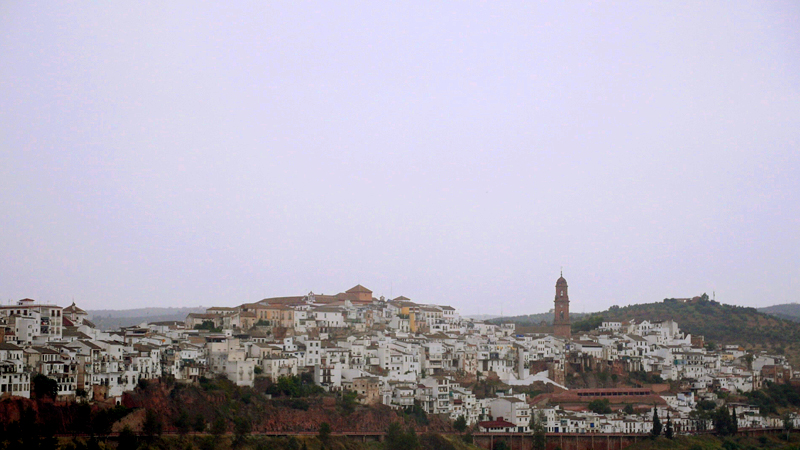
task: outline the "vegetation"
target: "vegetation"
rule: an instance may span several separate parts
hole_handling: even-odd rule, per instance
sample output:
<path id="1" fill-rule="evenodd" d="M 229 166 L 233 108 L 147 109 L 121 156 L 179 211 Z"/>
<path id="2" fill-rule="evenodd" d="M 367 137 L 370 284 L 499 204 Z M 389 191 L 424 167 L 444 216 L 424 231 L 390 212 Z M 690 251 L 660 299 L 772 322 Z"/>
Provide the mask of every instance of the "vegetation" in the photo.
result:
<path id="1" fill-rule="evenodd" d="M 467 428 L 467 422 L 463 415 L 460 415 L 454 422 L 453 427 L 459 432 L 463 433 Z"/>
<path id="2" fill-rule="evenodd" d="M 538 326 L 544 322 L 545 324 L 552 325 L 554 314 L 552 311 L 547 313 L 543 313 L 517 316 L 492 318 L 485 321 L 488 323 L 498 324 L 511 322 L 515 323 L 519 326 Z M 571 312 L 570 316 L 572 320 L 577 320 L 582 317 L 586 317 L 586 314 Z"/>
<path id="3" fill-rule="evenodd" d="M 345 415 L 348 415 L 352 413 L 357 405 L 357 393 L 353 391 L 344 391 L 341 395 L 337 400 L 337 405 L 342 413 Z"/>
<path id="4" fill-rule="evenodd" d="M 546 450 L 546 418 L 541 411 L 538 411 L 531 416 L 530 427 L 532 433 L 533 441 L 532 446 L 534 450 Z"/>
<path id="5" fill-rule="evenodd" d="M 736 418 L 735 408 L 732 415 L 726 406 L 721 406 L 712 414 L 715 432 L 721 436 L 731 436 L 736 434 L 738 430 L 738 426 Z"/>
<path id="6" fill-rule="evenodd" d="M 649 373 L 642 371 L 629 372 L 629 379 L 632 380 L 638 381 L 645 384 L 653 384 L 664 383 L 664 381 L 660 375 Z"/>
<path id="7" fill-rule="evenodd" d="M 759 308 L 758 311 L 764 313 L 776 316 L 790 321 L 800 322 L 800 304 L 793 303 L 789 304 L 774 305 L 767 307 Z"/>
<path id="8" fill-rule="evenodd" d="M 800 386 L 794 386 L 790 384 L 774 383 L 767 382 L 763 389 L 746 393 L 745 395 L 750 403 L 758 406 L 763 415 L 778 413 L 778 408 L 793 407 L 800 407 Z"/>
<path id="9" fill-rule="evenodd" d="M 413 450 L 419 448 L 419 441 L 416 432 L 413 427 L 409 427 L 404 430 L 398 422 L 392 422 L 389 427 L 386 434 L 385 447 L 386 450 Z"/>
<path id="10" fill-rule="evenodd" d="M 156 437 L 161 435 L 163 431 L 163 423 L 160 416 L 155 410 L 151 409 L 147 409 L 146 412 L 145 420 L 142 426 L 142 430 L 145 436 L 151 441 Z"/>
<path id="11" fill-rule="evenodd" d="M 588 410 L 593 412 L 597 414 L 608 414 L 612 412 L 609 400 L 605 398 L 593 400 L 587 406 Z"/>
<path id="12" fill-rule="evenodd" d="M 671 440 L 674 438 L 674 433 L 670 415 L 668 413 L 667 422 L 665 428 L 665 437 Z"/>
<path id="13" fill-rule="evenodd" d="M 222 331 L 222 329 L 214 326 L 214 322 L 210 320 L 205 320 L 200 324 L 196 324 L 193 329 L 200 330 L 206 330 L 212 332 L 218 333 Z"/>
<path id="14" fill-rule="evenodd" d="M 577 315 L 573 313 L 573 331 L 585 331 L 588 327 L 596 328 L 602 321 L 649 320 L 676 320 L 682 331 L 695 335 L 702 335 L 705 339 L 718 345 L 725 344 L 752 344 L 752 350 L 762 349 L 774 352 L 783 351 L 793 365 L 800 366 L 800 323 L 795 322 L 760 312 L 754 308 L 725 305 L 709 299 L 705 296 L 695 303 L 685 303 L 666 298 L 664 302 L 616 307 L 576 320 Z M 538 325 L 541 320 L 531 321 L 528 315 L 508 318 L 492 319 L 491 323 L 513 322 L 521 326 Z"/>
<path id="15" fill-rule="evenodd" d="M 32 381 L 33 393 L 36 399 L 43 399 L 48 397 L 54 400 L 57 396 L 58 390 L 58 385 L 57 381 L 41 374 L 37 374 Z"/>
<path id="16" fill-rule="evenodd" d="M 321 442 L 326 443 L 329 441 L 332 430 L 331 431 L 331 426 L 327 422 L 323 422 L 320 426 L 318 432 L 318 438 Z"/>
<path id="17" fill-rule="evenodd" d="M 279 377 L 276 383 L 269 385 L 265 392 L 274 396 L 285 396 L 293 398 L 305 398 L 313 395 L 320 394 L 325 391 L 321 387 L 314 384 L 312 375 L 308 373 L 304 373 L 299 376 L 293 375 Z"/>
<path id="18" fill-rule="evenodd" d="M 429 420 L 425 411 L 419 404 L 415 403 L 413 406 L 409 406 L 402 410 L 402 415 L 409 418 L 413 419 L 417 424 L 422 425 L 429 425 Z"/>
<path id="19" fill-rule="evenodd" d="M 643 440 L 626 448 L 626 450 L 797 450 L 798 442 L 793 438 L 790 442 L 786 442 L 783 437 L 775 436 L 746 437 L 742 436 L 732 437 L 719 437 L 711 435 L 696 436 L 676 435 L 673 440 L 661 438 L 653 440 Z"/>
<path id="20" fill-rule="evenodd" d="M 657 414 L 657 410 L 654 406 L 653 411 L 653 424 L 651 434 L 654 438 L 659 436 L 661 434 L 662 430 L 662 425 L 659 418 Z"/>
<path id="21" fill-rule="evenodd" d="M 601 326 L 605 318 L 601 315 L 590 315 L 572 324 L 572 332 L 584 332 L 592 330 L 597 328 Z"/>

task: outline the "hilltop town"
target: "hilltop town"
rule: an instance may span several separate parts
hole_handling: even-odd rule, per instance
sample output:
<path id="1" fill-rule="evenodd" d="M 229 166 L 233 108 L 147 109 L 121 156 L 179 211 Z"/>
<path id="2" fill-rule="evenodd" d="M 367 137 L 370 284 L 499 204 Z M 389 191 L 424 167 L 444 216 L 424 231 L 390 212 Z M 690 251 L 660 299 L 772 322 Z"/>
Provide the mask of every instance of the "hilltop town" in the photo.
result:
<path id="1" fill-rule="evenodd" d="M 303 376 L 326 393 L 350 393 L 361 405 L 382 405 L 399 410 L 417 410 L 453 421 L 461 421 L 478 432 L 529 433 L 537 422 L 549 433 L 651 433 L 654 413 L 679 434 L 714 429 L 712 410 L 728 408 L 739 428 L 783 427 L 787 421 L 800 428 L 800 419 L 793 413 L 780 414 L 767 404 L 743 401 L 749 393 L 774 385 L 795 384 L 799 381 L 784 356 L 747 352 L 740 345 L 709 346 L 701 336 L 686 334 L 673 320 L 603 322 L 590 331 L 574 332 L 570 321 L 568 285 L 562 275 L 556 282 L 552 327 L 525 334 L 509 323 L 493 324 L 463 317 L 449 305 L 421 304 L 402 296 L 392 299 L 374 298 L 372 291 L 360 285 L 335 295 L 313 294 L 271 298 L 231 307 L 216 306 L 187 316 L 184 322 L 158 322 L 112 330 L 97 330 L 86 312 L 73 303 L 64 308 L 24 299 L 11 306 L 0 306 L 0 399 L 37 396 L 35 380 L 51 380 L 57 400 L 119 404 L 123 396 L 148 380 L 167 379 L 176 383 L 194 384 L 221 377 L 240 387 L 254 387 L 258 380 Z M 699 297 L 675 301 L 709 301 Z"/>

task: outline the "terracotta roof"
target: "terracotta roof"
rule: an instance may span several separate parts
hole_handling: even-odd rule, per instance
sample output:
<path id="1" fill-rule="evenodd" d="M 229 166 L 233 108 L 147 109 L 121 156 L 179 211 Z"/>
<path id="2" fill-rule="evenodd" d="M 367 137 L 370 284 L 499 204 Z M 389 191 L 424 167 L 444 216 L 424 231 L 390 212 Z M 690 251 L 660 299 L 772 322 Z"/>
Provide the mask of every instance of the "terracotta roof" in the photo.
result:
<path id="1" fill-rule="evenodd" d="M 75 305 L 74 301 L 69 307 L 64 308 L 63 312 L 66 313 L 87 314 L 86 311 L 83 310 Z"/>
<path id="2" fill-rule="evenodd" d="M 372 293 L 372 291 L 359 284 L 346 291 L 346 293 Z"/>
<path id="3" fill-rule="evenodd" d="M 477 423 L 479 426 L 485 428 L 502 428 L 517 427 L 514 424 L 501 419 L 491 421 L 485 421 Z"/>
<path id="4" fill-rule="evenodd" d="M 283 297 L 265 298 L 256 303 L 267 304 L 284 304 L 300 303 L 307 297 L 303 296 L 290 296 L 288 297 Z"/>

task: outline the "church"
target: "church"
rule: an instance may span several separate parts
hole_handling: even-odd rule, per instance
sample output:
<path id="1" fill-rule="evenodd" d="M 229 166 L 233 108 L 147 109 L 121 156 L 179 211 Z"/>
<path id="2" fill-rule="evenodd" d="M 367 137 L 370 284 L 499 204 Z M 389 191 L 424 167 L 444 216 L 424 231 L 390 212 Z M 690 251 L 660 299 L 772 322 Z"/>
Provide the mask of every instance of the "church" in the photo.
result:
<path id="1" fill-rule="evenodd" d="M 568 285 L 562 273 L 555 286 L 556 288 L 554 313 L 553 328 L 553 334 L 557 337 L 567 339 L 571 339 L 571 325 L 569 315 L 569 306 Z"/>

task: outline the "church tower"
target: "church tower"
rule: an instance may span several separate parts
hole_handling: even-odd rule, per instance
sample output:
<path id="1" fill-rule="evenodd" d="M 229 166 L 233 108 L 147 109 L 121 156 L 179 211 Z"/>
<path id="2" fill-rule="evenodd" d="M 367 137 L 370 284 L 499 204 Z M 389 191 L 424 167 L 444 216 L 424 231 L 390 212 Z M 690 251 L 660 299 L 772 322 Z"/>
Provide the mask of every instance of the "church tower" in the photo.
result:
<path id="1" fill-rule="evenodd" d="M 569 339 L 571 336 L 571 325 L 569 315 L 569 307 L 568 286 L 566 281 L 563 277 L 563 273 L 556 283 L 555 308 L 555 315 L 553 323 L 554 325 L 554 336 Z"/>

